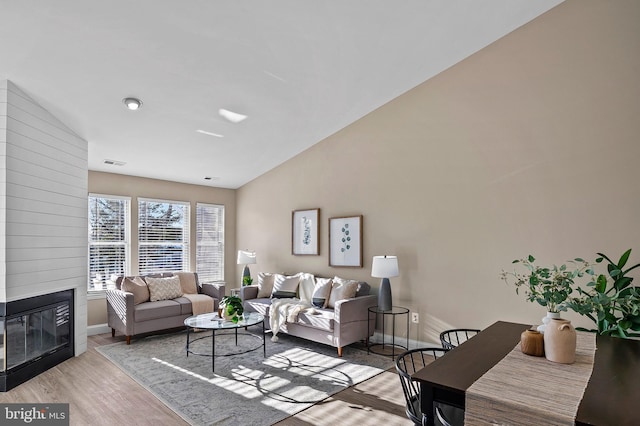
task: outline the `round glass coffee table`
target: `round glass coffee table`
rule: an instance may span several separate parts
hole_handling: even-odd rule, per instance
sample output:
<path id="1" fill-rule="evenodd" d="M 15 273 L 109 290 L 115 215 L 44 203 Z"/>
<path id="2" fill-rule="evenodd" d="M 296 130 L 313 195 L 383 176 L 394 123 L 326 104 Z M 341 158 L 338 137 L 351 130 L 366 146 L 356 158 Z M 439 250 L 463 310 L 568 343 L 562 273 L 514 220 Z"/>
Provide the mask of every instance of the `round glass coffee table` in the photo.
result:
<path id="1" fill-rule="evenodd" d="M 217 313 L 208 313 L 189 317 L 183 322 L 187 328 L 187 335 L 186 352 L 187 356 L 191 354 L 202 356 L 210 356 L 212 359 L 212 371 L 215 371 L 215 356 L 225 356 L 238 355 L 259 349 L 260 345 L 246 350 L 235 352 L 215 355 L 215 341 L 216 333 L 225 330 L 232 330 L 234 333 L 220 333 L 224 335 L 234 334 L 236 347 L 238 344 L 238 329 L 241 329 L 262 324 L 262 334 L 259 335 L 247 332 L 241 332 L 240 335 L 247 335 L 262 340 L 263 355 L 266 357 L 266 346 L 264 316 L 258 313 L 253 312 L 251 313 L 245 313 L 237 323 L 220 318 Z M 212 349 L 211 353 L 200 353 L 189 350 L 190 343 L 209 337 L 212 339 Z M 196 339 L 191 339 L 189 331 L 193 329 L 203 329 L 212 330 L 212 335 L 200 337 Z"/>

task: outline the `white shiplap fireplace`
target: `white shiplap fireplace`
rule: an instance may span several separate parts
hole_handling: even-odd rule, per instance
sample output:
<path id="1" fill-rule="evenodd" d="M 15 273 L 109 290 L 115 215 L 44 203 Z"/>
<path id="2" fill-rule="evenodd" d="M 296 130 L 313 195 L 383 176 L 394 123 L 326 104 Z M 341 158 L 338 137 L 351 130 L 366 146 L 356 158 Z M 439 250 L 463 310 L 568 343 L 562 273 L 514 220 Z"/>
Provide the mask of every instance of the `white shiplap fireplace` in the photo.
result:
<path id="1" fill-rule="evenodd" d="M 4 80 L 0 82 L 0 224 L 0 315 L 4 315 L 0 332 L 5 333 L 8 324 L 13 329 L 23 327 L 31 337 L 36 329 L 40 335 L 58 334 L 55 342 L 66 351 L 62 359 L 59 349 L 45 350 L 36 359 L 16 366 L 6 355 L 14 339 L 23 344 L 20 338 L 7 339 L 6 333 L 1 340 L 0 386 L 4 383 L 7 390 L 44 370 L 36 364 L 43 358 L 54 355 L 43 364 L 45 369 L 51 367 L 51 360 L 61 358 L 57 362 L 86 351 L 87 335 L 86 289 L 87 285 L 87 240 L 88 144 L 10 81 Z M 68 298 L 66 304 L 56 305 L 61 297 Z"/>

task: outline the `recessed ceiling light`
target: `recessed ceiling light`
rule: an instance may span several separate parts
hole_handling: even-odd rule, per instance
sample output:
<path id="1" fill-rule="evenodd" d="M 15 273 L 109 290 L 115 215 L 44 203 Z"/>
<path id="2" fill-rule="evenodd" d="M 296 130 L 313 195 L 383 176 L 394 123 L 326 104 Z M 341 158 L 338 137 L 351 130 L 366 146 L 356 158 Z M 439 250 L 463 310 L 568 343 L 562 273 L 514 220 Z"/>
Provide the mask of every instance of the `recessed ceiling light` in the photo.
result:
<path id="1" fill-rule="evenodd" d="M 225 136 L 224 135 L 211 132 L 210 132 L 203 130 L 199 129 L 195 131 L 202 134 L 203 134 L 212 136 L 221 138 Z"/>
<path id="2" fill-rule="evenodd" d="M 127 108 L 131 110 L 135 110 L 139 109 L 142 105 L 142 101 L 136 98 L 132 97 L 128 97 L 123 99 L 123 103 L 127 106 Z"/>
<path id="3" fill-rule="evenodd" d="M 225 109 L 219 109 L 219 115 L 231 122 L 234 123 L 238 123 L 246 119 L 249 116 L 235 112 Z"/>

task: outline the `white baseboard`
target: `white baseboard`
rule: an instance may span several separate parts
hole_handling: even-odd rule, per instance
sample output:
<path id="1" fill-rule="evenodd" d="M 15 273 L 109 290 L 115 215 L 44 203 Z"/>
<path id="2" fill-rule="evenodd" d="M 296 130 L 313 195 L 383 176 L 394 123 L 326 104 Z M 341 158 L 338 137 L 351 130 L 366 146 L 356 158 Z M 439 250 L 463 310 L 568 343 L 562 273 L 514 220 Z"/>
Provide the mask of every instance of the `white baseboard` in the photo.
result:
<path id="1" fill-rule="evenodd" d="M 106 324 L 102 324 L 92 325 L 87 327 L 87 336 L 90 336 L 99 334 L 103 334 L 111 332 L 111 328 L 105 323 Z"/>
<path id="2" fill-rule="evenodd" d="M 441 342 L 426 342 L 410 339 L 409 340 L 409 345 L 408 349 L 422 348 L 427 347 L 441 347 Z M 374 334 L 370 340 L 371 343 L 382 343 L 382 333 L 378 331 L 375 331 Z M 407 338 L 395 335 L 395 343 L 404 346 L 407 344 Z M 392 341 L 392 336 L 386 332 L 384 342 L 390 345 Z"/>

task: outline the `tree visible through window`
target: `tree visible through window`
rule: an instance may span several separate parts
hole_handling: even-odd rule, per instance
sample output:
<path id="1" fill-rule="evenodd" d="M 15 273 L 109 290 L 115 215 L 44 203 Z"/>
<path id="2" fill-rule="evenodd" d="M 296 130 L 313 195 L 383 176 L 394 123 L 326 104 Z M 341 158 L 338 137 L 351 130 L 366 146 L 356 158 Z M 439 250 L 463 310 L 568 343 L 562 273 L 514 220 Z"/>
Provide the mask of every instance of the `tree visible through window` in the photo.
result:
<path id="1" fill-rule="evenodd" d="M 224 206 L 208 204 L 198 203 L 196 207 L 196 270 L 200 282 L 212 282 L 224 280 Z"/>
<path id="2" fill-rule="evenodd" d="M 90 194 L 88 198 L 88 205 L 89 227 L 88 233 L 89 239 L 89 275 L 88 290 L 101 290 L 107 287 L 107 282 L 112 275 L 126 274 L 129 263 L 129 208 L 130 202 L 128 198 Z"/>
<path id="3" fill-rule="evenodd" d="M 190 271 L 189 258 L 189 203 L 159 200 L 139 199 L 138 206 L 139 274 L 145 274 L 166 271 Z"/>

